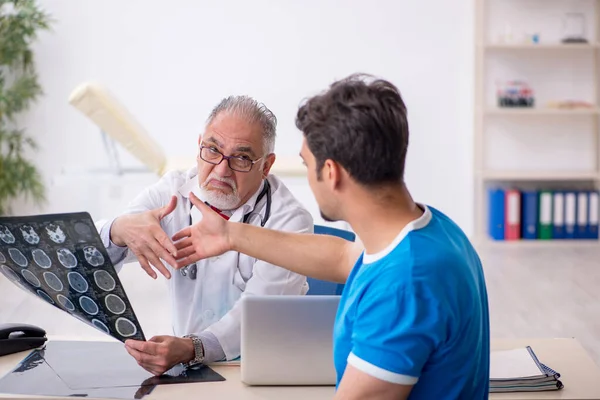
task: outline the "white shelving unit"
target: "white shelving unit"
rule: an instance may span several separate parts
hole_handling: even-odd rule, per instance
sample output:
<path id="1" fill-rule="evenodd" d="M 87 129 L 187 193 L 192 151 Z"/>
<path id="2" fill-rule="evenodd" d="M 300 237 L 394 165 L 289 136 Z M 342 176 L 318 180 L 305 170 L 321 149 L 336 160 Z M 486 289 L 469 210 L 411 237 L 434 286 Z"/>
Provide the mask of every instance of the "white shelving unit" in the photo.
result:
<path id="1" fill-rule="evenodd" d="M 589 116 L 598 115 L 600 111 L 598 108 L 582 109 L 563 109 L 541 108 L 526 109 L 526 108 L 521 109 L 517 108 L 490 108 L 485 110 L 485 114 L 489 116 L 494 115 L 503 116 Z"/>
<path id="2" fill-rule="evenodd" d="M 570 172 L 556 171 L 489 171 L 483 170 L 481 176 L 482 180 L 486 181 L 513 182 L 532 181 L 536 182 L 559 181 L 588 181 L 595 180 L 599 174 L 595 171 Z"/>
<path id="3" fill-rule="evenodd" d="M 488 205 L 487 188 L 491 186 L 524 187 L 598 187 L 600 180 L 600 145 L 598 117 L 600 113 L 598 97 L 600 42 L 600 0 L 475 0 L 475 130 L 474 135 L 475 243 L 494 247 L 578 247 L 599 246 L 599 240 L 579 240 L 492 241 L 488 235 Z M 495 81 L 523 79 L 531 83 L 535 93 L 535 108 L 499 108 L 495 102 Z M 587 44 L 563 44 L 560 39 L 561 17 L 570 11 L 585 14 Z M 545 106 L 549 101 L 569 100 L 565 94 L 582 95 L 577 99 L 592 103 L 592 108 L 565 109 L 549 108 Z M 525 40 L 525 35 L 536 30 L 540 35 L 539 44 Z M 512 40 L 498 40 L 508 24 L 513 35 Z M 552 165 L 551 159 L 555 153 L 558 165 Z"/>
<path id="4" fill-rule="evenodd" d="M 586 50 L 588 51 L 598 49 L 600 46 L 597 44 L 571 44 L 567 45 L 563 44 L 531 44 L 526 43 L 522 44 L 485 44 L 484 49 L 488 51 L 495 50 L 516 50 L 539 51 L 554 51 L 558 50 L 563 51 L 579 51 Z"/>
<path id="5" fill-rule="evenodd" d="M 486 240 L 480 244 L 487 248 L 492 249 L 500 249 L 504 248 L 523 249 L 549 248 L 566 249 L 564 250 L 573 249 L 597 248 L 598 245 L 597 240 L 526 240 L 504 241 L 500 241 Z"/>

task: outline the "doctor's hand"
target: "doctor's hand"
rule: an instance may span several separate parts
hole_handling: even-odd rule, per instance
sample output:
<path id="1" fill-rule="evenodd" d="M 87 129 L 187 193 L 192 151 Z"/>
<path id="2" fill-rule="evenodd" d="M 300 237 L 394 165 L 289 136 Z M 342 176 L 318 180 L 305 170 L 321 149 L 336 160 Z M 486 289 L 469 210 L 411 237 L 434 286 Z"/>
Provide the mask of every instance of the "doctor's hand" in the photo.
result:
<path id="1" fill-rule="evenodd" d="M 125 246 L 135 254 L 141 266 L 153 279 L 157 278 L 156 272 L 152 269 L 151 265 L 168 279 L 171 277 L 170 273 L 160 260 L 161 258 L 176 269 L 177 263 L 175 258 L 177 251 L 174 245 L 160 225 L 160 221 L 169 214 L 176 208 L 177 198 L 173 195 L 168 205 L 152 210 L 140 213 L 124 215 L 116 218 L 111 227 L 110 234 L 111 241 L 119 246 Z"/>
<path id="2" fill-rule="evenodd" d="M 195 352 L 192 340 L 188 338 L 181 338 L 170 336 L 156 336 L 147 341 L 129 340 L 125 340 L 125 348 L 130 355 L 135 358 L 139 365 L 146 370 L 157 376 L 161 375 L 177 364 L 190 362 L 195 356 Z"/>
<path id="3" fill-rule="evenodd" d="M 199 210 L 202 215 L 202 219 L 197 223 L 176 233 L 172 238 L 175 242 L 175 246 L 177 250 L 177 268 L 181 268 L 196 262 L 199 260 L 220 255 L 230 250 L 231 246 L 229 238 L 229 223 L 199 199 L 192 193 L 190 193 L 190 200 L 195 207 Z"/>

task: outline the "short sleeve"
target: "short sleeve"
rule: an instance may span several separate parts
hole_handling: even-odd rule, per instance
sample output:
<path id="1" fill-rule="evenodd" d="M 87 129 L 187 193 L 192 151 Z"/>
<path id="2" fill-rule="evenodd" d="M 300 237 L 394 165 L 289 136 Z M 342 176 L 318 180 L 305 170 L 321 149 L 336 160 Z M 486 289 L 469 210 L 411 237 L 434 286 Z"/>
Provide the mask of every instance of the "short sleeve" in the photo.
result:
<path id="1" fill-rule="evenodd" d="M 436 301 L 418 294 L 414 288 L 400 285 L 381 285 L 377 287 L 371 286 L 359 301 L 357 305 L 352 337 L 352 351 L 347 359 L 349 364 L 367 374 L 388 382 L 407 385 L 412 385 L 417 382 L 423 368 L 435 349 L 445 336 L 443 319 Z"/>

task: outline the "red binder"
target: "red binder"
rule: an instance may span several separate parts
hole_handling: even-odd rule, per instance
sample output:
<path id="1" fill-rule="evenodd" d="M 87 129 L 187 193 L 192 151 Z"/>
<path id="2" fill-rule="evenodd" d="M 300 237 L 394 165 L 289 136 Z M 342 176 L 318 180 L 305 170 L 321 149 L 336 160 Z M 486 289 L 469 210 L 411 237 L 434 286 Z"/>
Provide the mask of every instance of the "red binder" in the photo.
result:
<path id="1" fill-rule="evenodd" d="M 520 240 L 521 224 L 521 193 L 517 190 L 507 190 L 505 193 L 505 240 Z"/>

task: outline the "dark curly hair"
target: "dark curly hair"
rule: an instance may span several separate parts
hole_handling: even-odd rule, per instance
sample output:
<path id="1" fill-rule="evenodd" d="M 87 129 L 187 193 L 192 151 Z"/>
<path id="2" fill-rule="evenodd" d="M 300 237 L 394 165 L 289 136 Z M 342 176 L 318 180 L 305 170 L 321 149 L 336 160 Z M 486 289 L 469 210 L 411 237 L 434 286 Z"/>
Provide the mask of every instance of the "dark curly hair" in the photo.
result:
<path id="1" fill-rule="evenodd" d="M 296 119 L 296 125 L 303 133 L 308 147 L 316 159 L 317 177 L 321 180 L 321 171 L 326 160 L 330 159 L 341 165 L 356 181 L 366 186 L 376 186 L 403 183 L 405 163 L 409 134 L 406 107 L 398 90 L 392 83 L 364 74 L 355 74 L 331 84 L 327 91 L 309 99 L 299 108 Z"/>

